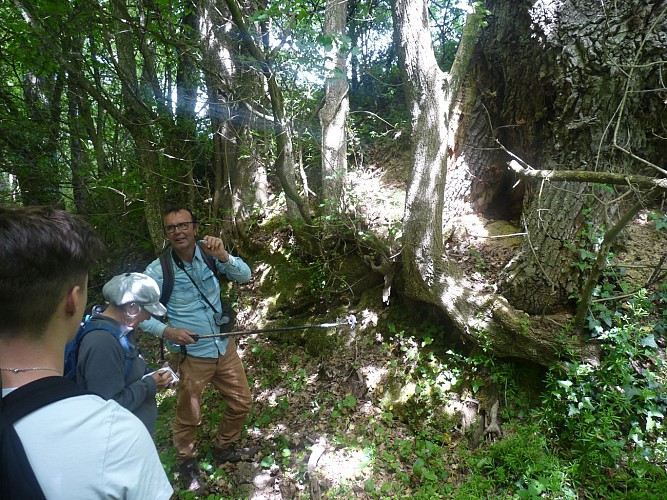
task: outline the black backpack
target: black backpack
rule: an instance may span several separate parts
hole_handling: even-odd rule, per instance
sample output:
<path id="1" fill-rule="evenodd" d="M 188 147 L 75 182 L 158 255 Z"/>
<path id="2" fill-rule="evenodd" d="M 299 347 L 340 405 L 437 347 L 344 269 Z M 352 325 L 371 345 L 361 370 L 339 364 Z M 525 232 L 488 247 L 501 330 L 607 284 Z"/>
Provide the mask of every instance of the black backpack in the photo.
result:
<path id="1" fill-rule="evenodd" d="M 13 425 L 18 420 L 34 411 L 58 401 L 71 397 L 86 394 L 83 390 L 74 383 L 61 377 L 56 376 L 39 379 L 16 389 L 0 401 L 0 498 L 4 500 L 17 500 L 46 499 L 25 453 L 22 443 Z"/>

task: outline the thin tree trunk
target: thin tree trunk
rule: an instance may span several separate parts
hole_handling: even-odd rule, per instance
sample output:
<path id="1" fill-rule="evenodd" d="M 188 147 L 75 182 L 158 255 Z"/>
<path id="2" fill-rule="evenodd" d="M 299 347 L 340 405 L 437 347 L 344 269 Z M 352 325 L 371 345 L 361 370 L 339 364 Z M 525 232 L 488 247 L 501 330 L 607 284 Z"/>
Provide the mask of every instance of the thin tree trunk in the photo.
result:
<path id="1" fill-rule="evenodd" d="M 346 63 L 347 53 L 341 45 L 345 31 L 347 8 L 347 0 L 328 0 L 325 13 L 324 35 L 332 38 L 332 48 L 329 52 L 327 64 L 328 75 L 325 84 L 325 101 L 319 113 L 322 131 L 322 196 L 325 206 L 325 213 L 332 215 L 341 213 L 344 209 L 343 192 L 347 171 L 347 148 L 345 124 L 349 107 L 348 90 L 348 84 L 346 74 Z"/>
<path id="2" fill-rule="evenodd" d="M 23 80 L 23 95 L 30 118 L 36 129 L 29 137 L 30 143 L 21 145 L 25 166 L 16 170 L 16 175 L 21 192 L 22 202 L 27 205 L 42 205 L 46 204 L 63 205 L 63 200 L 60 184 L 63 180 L 59 171 L 58 162 L 58 139 L 60 127 L 60 114 L 62 105 L 63 79 L 57 75 L 46 77 L 29 74 L 25 74 Z"/>
<path id="3" fill-rule="evenodd" d="M 176 50 L 178 59 L 176 81 L 176 116 L 175 127 L 170 132 L 167 144 L 173 149 L 173 172 L 182 173 L 187 180 L 187 206 L 197 206 L 195 199 L 195 186 L 193 173 L 198 155 L 197 146 L 197 136 L 195 112 L 197 99 L 199 76 L 199 69 L 193 58 L 199 38 L 199 17 L 192 1 L 188 0 L 184 6 L 184 14 L 180 24 L 183 43 L 178 45 Z"/>
<path id="4" fill-rule="evenodd" d="M 73 197 L 77 212 L 83 214 L 88 214 L 90 209 L 90 197 L 86 187 L 87 183 L 90 178 L 90 168 L 87 164 L 85 142 L 85 117 L 81 108 L 81 99 L 76 90 L 76 85 L 73 79 L 68 76 L 67 81 L 67 94 L 70 158 L 71 158 L 70 167 L 71 172 Z M 63 44 L 69 53 L 81 53 L 83 46 L 83 36 L 69 38 L 63 37 Z"/>
<path id="5" fill-rule="evenodd" d="M 296 221 L 303 220 L 310 225 L 311 219 L 309 207 L 299 194 L 296 183 L 296 165 L 294 159 L 291 127 L 285 112 L 284 101 L 281 88 L 276 79 L 276 75 L 265 55 L 252 38 L 249 31 L 240 6 L 235 0 L 225 0 L 235 24 L 241 32 L 241 38 L 248 51 L 257 61 L 266 80 L 269 95 L 274 119 L 274 129 L 277 153 L 275 163 L 276 173 L 286 196 L 286 200 L 288 217 Z"/>
<path id="6" fill-rule="evenodd" d="M 431 42 L 426 1 L 396 0 L 393 11 L 395 28 L 398 33 L 399 60 L 405 76 L 412 119 L 413 163 L 409 179 L 403 225 L 403 246 L 402 257 L 405 270 L 406 291 L 412 297 L 430 301 L 442 291 L 443 284 L 439 281 L 444 272 L 456 276 L 456 267 L 443 259 L 442 218 L 443 200 L 446 175 L 448 132 L 448 114 L 450 99 L 445 75 L 438 67 Z"/>
<path id="7" fill-rule="evenodd" d="M 135 121 L 127 124 L 128 129 L 134 140 L 141 173 L 144 183 L 144 190 L 146 198 L 144 205 L 144 211 L 149 232 L 153 246 L 157 252 L 162 248 L 164 240 L 161 212 L 161 184 L 157 174 L 160 170 L 158 155 L 154 145 L 158 143 L 152 136 L 151 129 L 143 124 L 151 122 L 146 115 L 144 107 L 137 97 L 141 95 L 139 88 L 135 53 L 131 31 L 122 20 L 130 18 L 124 0 L 111 0 L 111 8 L 116 24 L 116 42 L 122 87 L 122 98 L 125 106 Z"/>
<path id="8" fill-rule="evenodd" d="M 242 148 L 252 149 L 246 143 L 251 139 L 246 132 L 248 128 L 248 120 L 232 91 L 241 88 L 247 88 L 263 90 L 258 78 L 238 71 L 238 64 L 230 47 L 237 43 L 229 37 L 233 26 L 228 13 L 224 6 L 208 0 L 201 0 L 197 3 L 200 14 L 200 36 L 203 43 L 203 53 L 202 66 L 207 89 L 209 118 L 212 133 L 213 147 L 212 169 L 214 176 L 212 214 L 219 223 L 217 228 L 226 239 L 242 230 L 237 225 L 242 224 L 249 211 L 248 206 L 252 204 L 251 188 L 253 172 L 251 163 L 240 158 Z"/>

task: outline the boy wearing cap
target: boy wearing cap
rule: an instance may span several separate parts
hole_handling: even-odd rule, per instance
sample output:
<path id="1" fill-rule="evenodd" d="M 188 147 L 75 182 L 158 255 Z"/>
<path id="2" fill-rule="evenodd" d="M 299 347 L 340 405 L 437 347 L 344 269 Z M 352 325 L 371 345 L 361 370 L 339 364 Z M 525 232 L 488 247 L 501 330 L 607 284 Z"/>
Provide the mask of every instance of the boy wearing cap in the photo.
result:
<path id="1" fill-rule="evenodd" d="M 55 385 L 71 385 L 75 391 L 77 385 L 62 378 L 64 346 L 73 339 L 86 307 L 88 273 L 102 253 L 103 245 L 89 225 L 79 218 L 59 209 L 48 207 L 0 207 L 0 367 L 2 394 L 0 417 L 12 409 L 21 394 L 31 393 L 48 401 L 50 389 Z M 142 499 L 169 499 L 173 491 L 163 469 L 151 437 L 139 420 L 115 402 L 90 394 L 80 394 L 46 404 L 15 421 L 13 426 L 36 480 L 28 485 L 33 491 L 21 498 L 78 499 L 107 498 Z M 0 498 L 15 498 L 19 479 L 9 472 L 18 455 L 0 456 Z"/>
<path id="2" fill-rule="evenodd" d="M 93 307 L 93 314 L 89 320 L 89 330 L 82 339 L 79 348 L 76 376 L 77 383 L 85 390 L 97 394 L 105 399 L 113 399 L 133 413 L 142 421 L 150 433 L 154 435 L 157 416 L 156 393 L 165 388 L 173 379 L 168 371 L 155 371 L 149 376 L 144 377 L 147 371 L 147 363 L 140 355 L 136 343 L 135 325 L 153 316 L 165 316 L 166 310 L 159 301 L 160 291 L 156 282 L 150 277 L 140 273 L 126 273 L 114 277 L 103 287 L 103 295 L 109 304 L 106 308 L 99 306 Z"/>

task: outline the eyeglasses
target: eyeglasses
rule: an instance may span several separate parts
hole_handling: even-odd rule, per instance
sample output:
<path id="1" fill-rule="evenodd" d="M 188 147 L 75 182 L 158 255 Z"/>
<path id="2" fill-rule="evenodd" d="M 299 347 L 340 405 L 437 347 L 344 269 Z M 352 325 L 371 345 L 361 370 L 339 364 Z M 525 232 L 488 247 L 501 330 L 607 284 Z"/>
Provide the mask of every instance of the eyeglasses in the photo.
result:
<path id="1" fill-rule="evenodd" d="M 170 225 L 164 226 L 164 229 L 165 233 L 170 234 L 174 233 L 177 228 L 179 231 L 183 231 L 187 230 L 189 225 L 195 223 L 194 221 L 191 221 L 187 222 L 181 222 L 177 224 Z"/>

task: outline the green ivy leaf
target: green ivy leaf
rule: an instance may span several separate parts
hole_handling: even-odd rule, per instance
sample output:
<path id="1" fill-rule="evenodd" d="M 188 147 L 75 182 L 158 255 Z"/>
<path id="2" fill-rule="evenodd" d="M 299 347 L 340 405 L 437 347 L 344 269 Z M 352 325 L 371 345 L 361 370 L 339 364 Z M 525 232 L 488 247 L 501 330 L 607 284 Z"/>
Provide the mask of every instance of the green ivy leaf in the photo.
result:
<path id="1" fill-rule="evenodd" d="M 425 479 L 432 481 L 436 481 L 438 478 L 436 474 L 432 471 L 429 469 L 425 469 L 422 475 L 422 477 Z"/>
<path id="2" fill-rule="evenodd" d="M 351 408 L 355 407 L 357 403 L 357 399 L 353 396 L 351 395 L 347 395 L 343 400 L 342 402 L 344 407 Z"/>
<path id="3" fill-rule="evenodd" d="M 425 461 L 421 458 L 418 458 L 415 462 L 413 466 L 413 473 L 417 476 L 421 476 L 421 474 L 425 465 Z"/>
<path id="4" fill-rule="evenodd" d="M 653 334 L 650 335 L 645 337 L 640 340 L 640 345 L 644 347 L 658 348 L 656 347 L 658 347 L 656 343 L 655 338 Z"/>
<path id="5" fill-rule="evenodd" d="M 535 480 L 531 480 L 528 486 L 528 490 L 531 495 L 536 497 L 540 495 L 544 490 L 544 485 L 539 482 L 540 481 Z"/>

